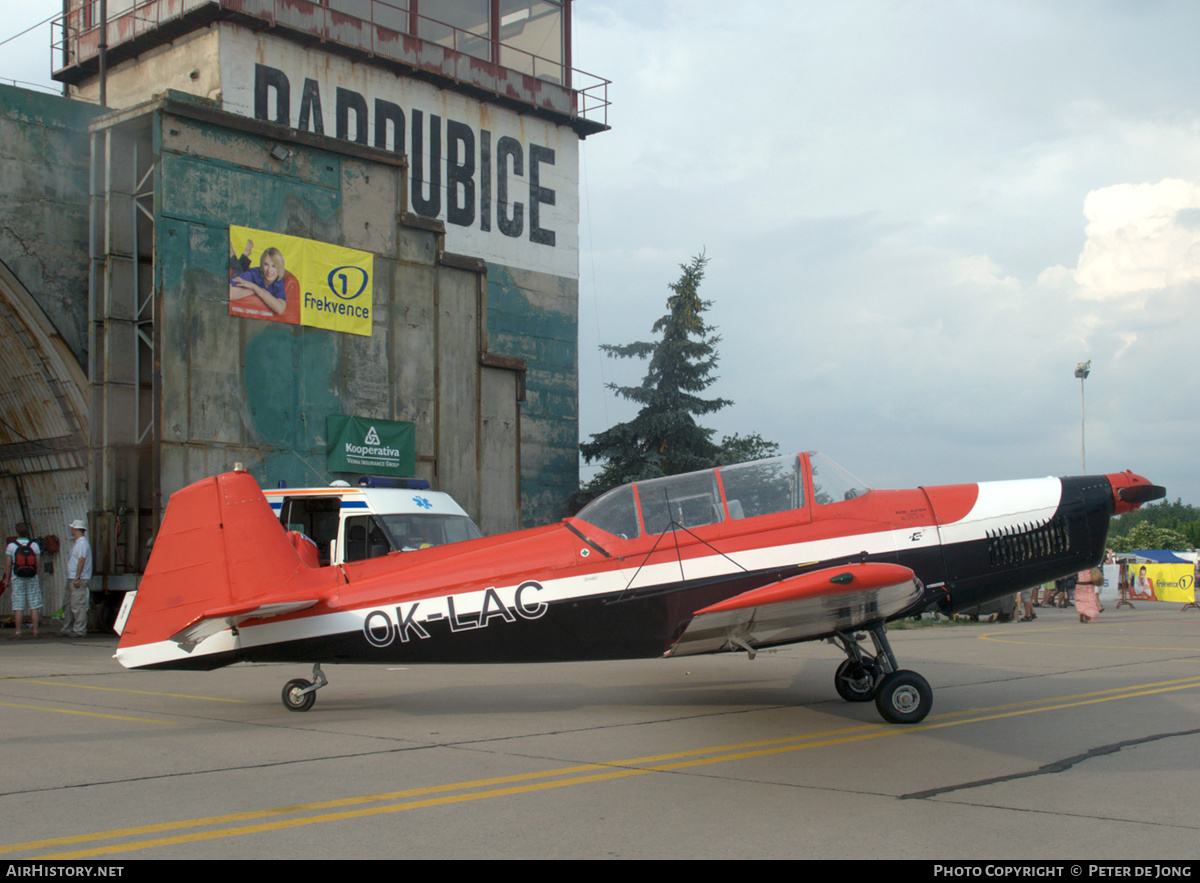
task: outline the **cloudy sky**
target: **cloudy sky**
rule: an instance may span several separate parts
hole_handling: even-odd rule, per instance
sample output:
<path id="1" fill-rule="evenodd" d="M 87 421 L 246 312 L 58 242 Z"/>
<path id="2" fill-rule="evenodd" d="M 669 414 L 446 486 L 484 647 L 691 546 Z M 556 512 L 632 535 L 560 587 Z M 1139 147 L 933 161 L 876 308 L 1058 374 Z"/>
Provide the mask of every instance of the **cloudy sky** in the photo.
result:
<path id="1" fill-rule="evenodd" d="M 1200 58 L 1194 49 L 1200 6 L 1187 2 L 769 2 L 583 2 L 576 3 L 576 66 L 612 79 L 611 131 L 587 140 L 582 151 L 581 406 L 584 437 L 632 414 L 628 405 L 601 393 L 603 382 L 637 383 L 641 366 L 601 359 L 594 344 L 646 339 L 681 263 L 704 248 L 712 260 L 704 288 L 721 341 L 721 380 L 711 391 L 737 403 L 710 420 L 720 433 L 756 431 L 788 448 L 820 449 L 870 483 L 880 487 L 1078 473 L 1081 469 L 1079 360 L 1093 360 L 1086 390 L 1087 471 L 1135 470 L 1199 505 L 1200 367 Z"/>
<path id="2" fill-rule="evenodd" d="M 1080 472 L 1080 382 L 1072 376 L 1077 361 L 1093 360 L 1086 388 L 1087 471 L 1139 471 L 1187 502 L 1200 505 L 1200 167 L 1200 4 L 1162 0 L 994 0 L 989 3 L 780 0 L 576 0 L 575 66 L 612 80 L 609 132 L 587 139 L 581 152 L 580 401 L 583 438 L 633 414 L 632 407 L 603 389 L 606 382 L 637 383 L 644 366 L 602 359 L 596 344 L 647 339 L 681 263 L 704 249 L 712 261 L 701 293 L 714 302 L 708 317 L 722 334 L 720 379 L 710 392 L 737 402 L 708 420 L 719 434 L 756 431 L 787 449 L 819 449 L 879 488 Z M 49 84 L 48 25 L 0 48 L 0 79 Z M 55 0 L 7 0 L 2 39 L 51 15 Z"/>

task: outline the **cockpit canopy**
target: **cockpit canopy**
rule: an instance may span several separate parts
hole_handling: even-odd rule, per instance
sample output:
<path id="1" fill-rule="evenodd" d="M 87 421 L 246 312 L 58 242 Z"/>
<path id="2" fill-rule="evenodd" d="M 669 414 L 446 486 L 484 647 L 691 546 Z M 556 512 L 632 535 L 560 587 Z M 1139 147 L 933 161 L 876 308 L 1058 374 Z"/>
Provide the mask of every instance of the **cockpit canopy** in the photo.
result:
<path id="1" fill-rule="evenodd" d="M 868 487 L 823 454 L 807 452 L 632 483 L 609 491 L 591 502 L 575 517 L 614 536 L 629 540 L 643 534 L 663 534 L 673 526 L 689 528 L 805 508 L 811 499 L 817 506 L 852 499 L 868 491 Z"/>

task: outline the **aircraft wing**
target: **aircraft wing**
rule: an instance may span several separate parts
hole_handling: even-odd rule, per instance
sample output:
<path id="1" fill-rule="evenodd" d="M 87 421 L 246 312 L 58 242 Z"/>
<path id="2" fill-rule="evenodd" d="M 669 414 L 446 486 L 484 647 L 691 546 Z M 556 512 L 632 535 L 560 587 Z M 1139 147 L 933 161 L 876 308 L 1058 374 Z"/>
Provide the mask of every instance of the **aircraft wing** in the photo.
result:
<path id="1" fill-rule="evenodd" d="M 819 638 L 884 620 L 915 603 L 922 595 L 922 586 L 909 567 L 875 561 L 820 569 L 759 587 L 697 611 L 681 637 L 666 656 L 680 656 L 740 649 L 750 651 L 755 648 Z"/>
<path id="2" fill-rule="evenodd" d="M 207 637 L 251 619 L 264 619 L 283 615 L 312 607 L 318 603 L 318 599 L 304 599 L 295 601 L 260 604 L 248 604 L 212 609 L 195 618 L 182 629 L 171 636 L 170 640 L 176 642 L 184 651 L 190 652 Z"/>

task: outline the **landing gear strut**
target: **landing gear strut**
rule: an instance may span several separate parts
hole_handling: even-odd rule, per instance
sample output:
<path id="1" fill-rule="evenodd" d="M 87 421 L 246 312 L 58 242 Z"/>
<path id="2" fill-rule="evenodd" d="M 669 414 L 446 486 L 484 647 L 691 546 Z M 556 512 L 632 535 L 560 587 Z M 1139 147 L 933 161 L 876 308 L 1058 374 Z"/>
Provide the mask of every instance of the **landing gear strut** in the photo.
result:
<path id="1" fill-rule="evenodd" d="M 831 640 L 846 653 L 847 659 L 839 666 L 835 675 L 835 687 L 839 695 L 848 702 L 863 702 L 874 699 L 877 709 L 883 718 L 892 723 L 918 723 L 927 716 L 932 707 L 932 689 L 923 677 L 912 671 L 900 670 L 884 631 L 884 625 L 880 623 L 868 629 L 876 651 L 873 656 L 864 652 L 860 643 L 865 636 L 839 632 Z"/>
<path id="2" fill-rule="evenodd" d="M 873 660 L 863 660 L 847 659 L 840 664 L 835 675 L 835 687 L 839 695 L 845 700 L 851 702 L 865 702 L 874 699 L 877 682 L 882 678 L 882 674 Z"/>
<path id="3" fill-rule="evenodd" d="M 285 685 L 282 692 L 282 702 L 289 711 L 302 712 L 309 710 L 315 703 L 315 691 L 327 685 L 328 681 L 321 670 L 320 664 L 313 664 L 312 682 L 301 679 L 290 680 Z"/>

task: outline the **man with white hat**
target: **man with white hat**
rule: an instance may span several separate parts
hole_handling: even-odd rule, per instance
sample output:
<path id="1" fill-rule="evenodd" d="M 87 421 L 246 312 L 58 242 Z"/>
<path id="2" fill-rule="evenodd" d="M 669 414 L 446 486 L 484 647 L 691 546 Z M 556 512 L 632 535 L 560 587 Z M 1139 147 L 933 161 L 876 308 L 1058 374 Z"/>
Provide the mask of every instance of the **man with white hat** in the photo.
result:
<path id="1" fill-rule="evenodd" d="M 86 522 L 82 519 L 76 519 L 69 524 L 74 541 L 67 563 L 67 582 L 63 608 L 64 616 L 63 627 L 59 634 L 63 637 L 84 637 L 87 633 L 87 619 L 90 596 L 90 583 L 93 571 L 92 553 L 86 535 Z"/>

